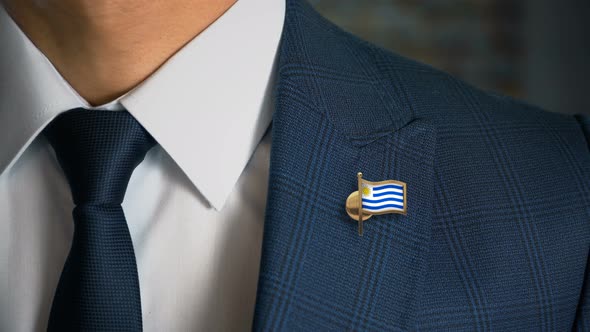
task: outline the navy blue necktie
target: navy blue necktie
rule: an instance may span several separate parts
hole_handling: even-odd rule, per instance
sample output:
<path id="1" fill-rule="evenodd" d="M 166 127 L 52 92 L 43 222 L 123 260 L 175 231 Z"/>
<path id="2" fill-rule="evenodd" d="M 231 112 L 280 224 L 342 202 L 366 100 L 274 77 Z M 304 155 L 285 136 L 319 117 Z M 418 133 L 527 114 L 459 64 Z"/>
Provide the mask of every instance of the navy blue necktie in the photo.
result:
<path id="1" fill-rule="evenodd" d="M 48 328 L 49 332 L 90 331 L 142 331 L 142 321 L 140 291 L 134 250 L 127 223 L 121 205 L 132 172 L 155 142 L 146 130 L 126 111 L 106 111 L 74 109 L 60 115 L 46 128 L 45 133 L 54 150 L 70 186 L 75 205 L 73 216 L 75 225 L 72 245 L 60 278 L 51 309 Z"/>

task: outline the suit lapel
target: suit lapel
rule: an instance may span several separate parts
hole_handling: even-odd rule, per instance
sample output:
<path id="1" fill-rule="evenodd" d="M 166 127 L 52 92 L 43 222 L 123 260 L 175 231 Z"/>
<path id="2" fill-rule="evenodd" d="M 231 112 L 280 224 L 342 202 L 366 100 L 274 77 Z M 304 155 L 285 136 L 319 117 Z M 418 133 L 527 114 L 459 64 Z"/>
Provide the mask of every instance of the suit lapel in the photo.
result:
<path id="1" fill-rule="evenodd" d="M 384 90 L 377 72 L 370 64 L 370 60 L 352 38 L 337 30 L 314 12 L 306 3 L 289 0 L 279 62 L 279 77 L 277 89 L 277 108 L 273 119 L 270 173 L 262 257 L 254 325 L 255 330 L 306 329 L 319 326 L 343 330 L 411 328 L 414 323 L 420 288 L 424 278 L 426 254 L 430 237 L 434 147 L 436 135 L 431 124 L 412 118 L 408 103 L 396 93 Z M 360 170 L 368 181 L 394 179 L 407 182 L 407 216 L 390 214 L 375 216 L 366 222 L 364 237 L 358 236 L 356 223 L 346 215 L 344 204 L 347 196 L 357 188 L 356 173 Z"/>

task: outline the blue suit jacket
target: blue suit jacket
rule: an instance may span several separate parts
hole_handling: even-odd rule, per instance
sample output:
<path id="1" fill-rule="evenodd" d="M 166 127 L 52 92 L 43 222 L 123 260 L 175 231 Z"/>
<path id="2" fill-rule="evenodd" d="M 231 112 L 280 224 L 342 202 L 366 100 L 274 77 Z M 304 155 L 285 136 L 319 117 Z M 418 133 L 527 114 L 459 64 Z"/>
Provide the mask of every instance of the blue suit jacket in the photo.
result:
<path id="1" fill-rule="evenodd" d="M 276 111 L 273 121 L 269 190 L 254 330 L 277 331 L 408 331 L 420 330 L 481 331 L 560 331 L 590 328 L 588 257 L 590 241 L 590 154 L 584 133 L 590 126 L 586 119 L 546 112 L 510 98 L 489 94 L 439 71 L 388 52 L 352 36 L 329 23 L 302 0 L 289 0 L 280 53 Z M 406 182 L 408 213 L 375 216 L 366 222 L 364 237 L 358 236 L 356 223 L 346 215 L 344 204 L 348 195 L 357 189 L 356 173 L 361 171 L 367 180 L 395 179 Z"/>

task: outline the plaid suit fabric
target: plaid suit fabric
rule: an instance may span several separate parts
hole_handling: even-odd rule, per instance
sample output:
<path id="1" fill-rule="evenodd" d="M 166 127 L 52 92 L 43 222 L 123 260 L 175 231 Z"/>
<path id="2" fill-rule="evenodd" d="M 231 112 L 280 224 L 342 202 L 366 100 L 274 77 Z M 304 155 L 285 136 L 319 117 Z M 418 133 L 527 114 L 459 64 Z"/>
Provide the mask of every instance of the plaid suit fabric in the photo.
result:
<path id="1" fill-rule="evenodd" d="M 579 122 L 583 131 L 587 141 L 590 145 L 590 116 L 581 114 L 580 115 L 576 115 L 576 118 Z"/>
<path id="2" fill-rule="evenodd" d="M 383 50 L 347 34 L 323 19 L 305 1 L 289 0 L 278 65 L 277 108 L 274 116 L 268 200 L 254 330 L 273 331 L 345 330 L 364 331 L 393 331 L 438 330 L 461 331 L 516 330 L 550 331 L 588 328 L 586 270 L 590 240 L 590 158 L 582 118 L 553 114 L 512 99 L 483 92 L 444 73 Z M 358 170 L 370 181 L 393 179 L 407 182 L 408 215 L 387 214 L 373 217 L 366 222 L 364 237 L 358 237 L 355 224 L 347 215 L 343 206 L 347 196 L 356 189 Z"/>

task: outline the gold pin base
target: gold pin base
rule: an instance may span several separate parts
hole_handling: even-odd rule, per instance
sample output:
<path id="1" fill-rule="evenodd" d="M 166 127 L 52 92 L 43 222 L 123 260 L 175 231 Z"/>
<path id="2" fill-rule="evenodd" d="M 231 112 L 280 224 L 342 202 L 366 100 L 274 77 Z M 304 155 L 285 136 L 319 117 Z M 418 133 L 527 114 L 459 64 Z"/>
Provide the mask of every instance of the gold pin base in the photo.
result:
<path id="1" fill-rule="evenodd" d="M 358 191 L 355 191 L 349 195 L 346 201 L 346 211 L 349 216 L 353 219 L 357 221 L 359 221 L 359 205 L 360 207 L 359 200 L 360 196 Z M 369 219 L 372 215 L 365 212 L 363 212 L 363 221 Z"/>
<path id="2" fill-rule="evenodd" d="M 372 215 L 362 211 L 362 204 L 361 197 L 357 190 L 349 195 L 346 201 L 346 209 L 347 213 L 350 217 L 358 222 L 358 230 L 359 236 L 363 236 L 363 223 L 372 216 Z"/>

